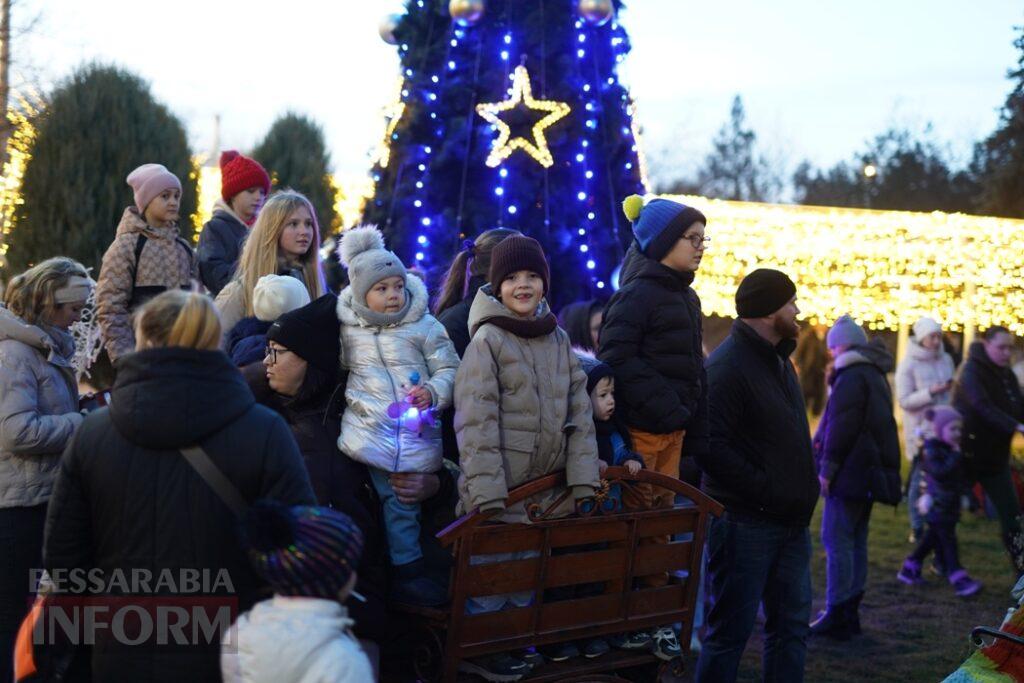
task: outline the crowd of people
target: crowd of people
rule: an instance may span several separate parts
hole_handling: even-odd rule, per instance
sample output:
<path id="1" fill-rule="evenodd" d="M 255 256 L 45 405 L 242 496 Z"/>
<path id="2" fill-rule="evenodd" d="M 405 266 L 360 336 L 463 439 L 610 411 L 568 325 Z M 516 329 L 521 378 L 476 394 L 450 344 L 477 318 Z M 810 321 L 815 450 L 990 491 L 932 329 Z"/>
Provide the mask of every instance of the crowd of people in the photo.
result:
<path id="1" fill-rule="evenodd" d="M 195 250 L 178 234 L 181 181 L 159 164 L 144 164 L 126 177 L 134 193 L 94 283 L 84 266 L 58 255 L 8 282 L 0 312 L 0 545 L 0 681 L 13 680 L 15 639 L 38 588 L 28 578 L 43 567 L 57 595 L 67 589 L 54 579 L 75 570 L 132 571 L 227 570 L 231 587 L 209 592 L 237 597 L 240 615 L 221 644 L 130 645 L 109 639 L 73 651 L 63 668 L 64 680 L 368 681 L 380 674 L 381 647 L 389 639 L 388 601 L 435 606 L 447 601 L 450 558 L 432 536 L 457 515 L 479 509 L 497 523 L 529 523 L 528 505 L 553 506 L 560 491 L 508 506 L 509 490 L 543 474 L 565 470 L 568 493 L 555 516 L 594 496 L 606 467 L 642 468 L 697 484 L 726 508 L 710 525 L 706 549 L 708 609 L 695 673 L 699 682 L 733 681 L 760 608 L 765 612 L 764 680 L 801 681 L 809 636 L 848 638 L 860 633 L 859 607 L 866 587 L 868 530 L 873 506 L 901 501 L 901 446 L 893 403 L 904 410 L 903 453 L 913 461 L 909 485 L 910 531 L 917 545 L 897 574 L 903 583 L 918 584 L 926 555 L 962 597 L 982 588 L 959 563 L 955 529 L 966 485 L 978 480 L 996 511 L 1015 571 L 1024 572 L 1016 496 L 1009 471 L 1010 440 L 1024 429 L 1024 398 L 1010 366 L 1013 338 L 997 326 L 971 347 L 956 384 L 937 321 L 921 319 L 890 390 L 893 356 L 848 315 L 836 321 L 825 338 L 832 362 L 817 384 L 795 370 L 799 285 L 778 269 L 758 268 L 744 277 L 736 293 L 737 318 L 727 339 L 707 357 L 696 280 L 709 240 L 705 215 L 673 200 L 633 196 L 623 201 L 635 238 L 623 260 L 620 287 L 608 302 L 582 301 L 552 313 L 549 264 L 538 241 L 499 227 L 463 244 L 434 297 L 371 226 L 344 231 L 339 250 L 349 283 L 337 296 L 324 284 L 317 213 L 304 195 L 286 189 L 270 195 L 270 175 L 254 160 L 231 151 L 222 155 L 222 194 Z M 601 656 L 613 648 L 647 650 L 668 661 L 683 653 L 671 623 L 656 629 L 468 659 L 462 669 L 493 681 L 517 681 L 546 660 Z M 91 304 L 117 374 L 104 409 L 81 408 L 72 329 Z M 825 499 L 821 538 L 827 554 L 826 608 L 811 622 L 810 521 L 820 495 Z M 528 605 L 534 593 L 473 596 L 466 612 L 479 614 Z M 672 504 L 642 485 L 618 493 L 627 511 Z M 828 385 L 822 420 L 812 438 L 805 395 Z M 529 551 L 473 556 L 474 565 L 527 557 Z M 662 587 L 675 578 L 661 574 L 637 578 L 637 588 Z"/>

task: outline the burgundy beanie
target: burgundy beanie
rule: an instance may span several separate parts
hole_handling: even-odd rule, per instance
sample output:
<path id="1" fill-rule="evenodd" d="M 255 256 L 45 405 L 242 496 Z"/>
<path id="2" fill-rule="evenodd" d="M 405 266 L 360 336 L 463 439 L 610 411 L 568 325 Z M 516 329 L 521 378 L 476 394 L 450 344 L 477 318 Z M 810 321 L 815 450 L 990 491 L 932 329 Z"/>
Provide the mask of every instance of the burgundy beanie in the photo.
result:
<path id="1" fill-rule="evenodd" d="M 245 156 L 234 150 L 226 150 L 220 155 L 219 164 L 222 175 L 222 197 L 226 202 L 243 191 L 253 187 L 263 187 L 265 195 L 269 195 L 271 183 L 268 173 L 257 161 Z"/>
<path id="2" fill-rule="evenodd" d="M 549 268 L 542 247 L 535 239 L 523 236 L 510 236 L 503 240 L 492 249 L 489 279 L 495 297 L 500 293 L 501 284 L 509 274 L 523 270 L 531 271 L 540 275 L 543 281 L 544 289 L 544 294 L 548 294 L 550 277 Z"/>
<path id="3" fill-rule="evenodd" d="M 151 201 L 167 189 L 176 189 L 180 192 L 182 188 L 180 180 L 163 165 L 154 163 L 140 165 L 127 176 L 126 181 L 133 189 L 135 204 L 140 213 L 145 213 L 146 208 Z"/>

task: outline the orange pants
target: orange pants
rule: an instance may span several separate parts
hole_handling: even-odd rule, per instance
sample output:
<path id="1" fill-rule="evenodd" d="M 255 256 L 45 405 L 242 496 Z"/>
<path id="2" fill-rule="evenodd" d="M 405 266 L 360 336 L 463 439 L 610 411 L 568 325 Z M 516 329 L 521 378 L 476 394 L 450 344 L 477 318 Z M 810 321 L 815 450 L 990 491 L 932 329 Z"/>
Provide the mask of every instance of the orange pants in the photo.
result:
<path id="1" fill-rule="evenodd" d="M 684 430 L 666 434 L 655 434 L 630 428 L 630 433 L 633 443 L 633 448 L 643 459 L 644 467 L 648 470 L 678 479 L 682 448 L 685 435 Z M 671 507 L 674 502 L 674 493 L 666 489 L 645 484 L 636 484 L 634 490 L 623 487 L 623 504 L 626 509 L 637 510 Z M 640 577 L 640 583 L 648 587 L 664 586 L 668 584 L 668 574 Z M 639 544 L 667 544 L 670 539 L 668 535 L 640 538 Z"/>

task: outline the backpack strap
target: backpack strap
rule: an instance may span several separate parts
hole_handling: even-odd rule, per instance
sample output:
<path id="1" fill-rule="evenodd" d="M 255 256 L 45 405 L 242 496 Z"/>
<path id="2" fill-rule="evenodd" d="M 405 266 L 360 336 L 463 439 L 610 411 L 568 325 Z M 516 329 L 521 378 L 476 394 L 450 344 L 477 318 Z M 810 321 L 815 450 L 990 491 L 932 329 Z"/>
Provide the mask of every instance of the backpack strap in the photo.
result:
<path id="1" fill-rule="evenodd" d="M 249 506 L 244 497 L 233 484 L 216 465 L 199 445 L 180 449 L 180 451 L 188 463 L 221 500 L 228 506 L 237 517 L 241 518 L 246 512 Z"/>
<path id="2" fill-rule="evenodd" d="M 138 266 L 142 252 L 148 240 L 148 236 L 144 232 L 140 232 L 134 248 L 134 260 L 131 267 L 132 277 L 132 290 L 134 290 L 136 286 Z"/>

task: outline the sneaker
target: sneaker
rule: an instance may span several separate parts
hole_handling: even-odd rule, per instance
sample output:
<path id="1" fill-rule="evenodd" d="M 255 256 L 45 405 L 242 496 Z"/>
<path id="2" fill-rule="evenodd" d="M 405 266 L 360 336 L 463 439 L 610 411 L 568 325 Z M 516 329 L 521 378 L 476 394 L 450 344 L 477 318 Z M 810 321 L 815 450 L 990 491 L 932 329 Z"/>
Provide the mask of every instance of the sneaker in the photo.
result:
<path id="1" fill-rule="evenodd" d="M 968 575 L 966 571 L 961 569 L 949 576 L 950 582 L 953 586 L 957 596 L 966 598 L 977 594 L 982 588 L 982 584 Z"/>
<path id="2" fill-rule="evenodd" d="M 545 657 L 534 648 L 531 647 L 517 652 L 515 656 L 525 663 L 530 671 L 531 671 L 541 666 L 546 662 Z"/>
<path id="3" fill-rule="evenodd" d="M 505 683 L 518 681 L 529 672 L 529 667 L 521 660 L 507 653 L 501 653 L 492 655 L 460 661 L 459 670 L 468 673 L 474 674 L 481 677 L 485 680 L 498 683 Z"/>
<path id="4" fill-rule="evenodd" d="M 680 656 L 682 651 L 677 637 L 674 630 L 670 627 L 660 627 L 653 635 L 653 641 L 654 645 L 653 652 L 656 657 L 665 661 L 670 661 Z"/>
<path id="5" fill-rule="evenodd" d="M 540 651 L 545 659 L 555 662 L 560 662 L 580 656 L 580 651 L 573 642 L 564 642 L 540 647 Z"/>
<path id="6" fill-rule="evenodd" d="M 577 644 L 584 657 L 591 659 L 599 657 L 610 651 L 611 647 L 603 638 L 595 638 L 585 641 L 581 641 Z"/>
<path id="7" fill-rule="evenodd" d="M 925 582 L 921 574 L 921 564 L 911 559 L 907 559 L 897 574 L 897 579 L 901 582 L 908 585 L 920 585 Z"/>
<path id="8" fill-rule="evenodd" d="M 653 643 L 650 632 L 646 631 L 636 631 L 636 632 L 625 634 L 617 634 L 609 638 L 612 645 L 620 649 L 629 650 L 646 650 L 651 648 Z"/>

